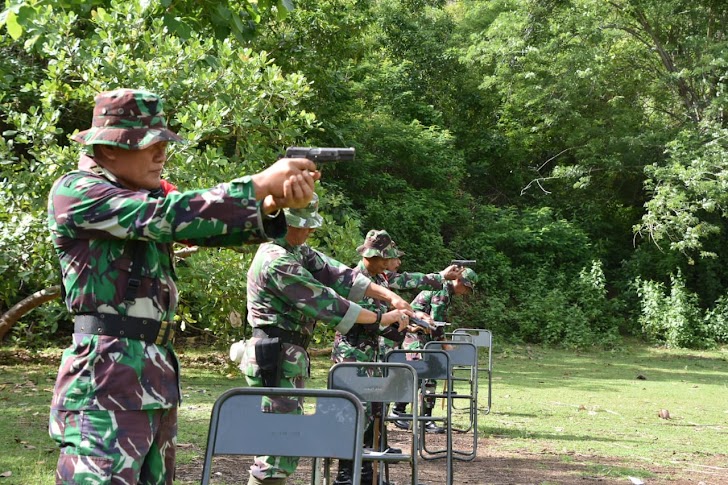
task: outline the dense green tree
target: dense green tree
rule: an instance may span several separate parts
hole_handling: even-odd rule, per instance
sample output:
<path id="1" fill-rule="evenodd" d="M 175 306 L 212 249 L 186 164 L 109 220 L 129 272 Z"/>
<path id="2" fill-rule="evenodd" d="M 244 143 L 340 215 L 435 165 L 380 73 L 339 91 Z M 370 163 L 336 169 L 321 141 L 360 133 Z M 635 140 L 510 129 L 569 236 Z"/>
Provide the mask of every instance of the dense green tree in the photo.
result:
<path id="1" fill-rule="evenodd" d="M 443 2 L 361 2 L 349 0 L 330 0 L 323 2 L 300 2 L 284 22 L 272 21 L 269 30 L 251 43 L 270 52 L 285 71 L 302 72 L 310 82 L 313 93 L 305 105 L 320 119 L 320 132 L 310 132 L 308 142 L 321 145 L 354 146 L 358 151 L 356 163 L 326 167 L 325 185 L 344 194 L 363 219 L 361 237 L 370 228 L 386 228 L 408 253 L 407 263 L 410 269 L 432 269 L 444 263 L 451 254 L 446 245 L 468 215 L 463 210 L 469 198 L 459 192 L 463 174 L 461 155 L 451 134 L 443 126 L 441 108 L 435 101 L 449 99 L 436 91 L 449 83 L 442 77 L 446 34 L 452 23 L 441 8 Z M 401 52 L 393 52 L 393 46 L 401 46 Z"/>
<path id="2" fill-rule="evenodd" d="M 3 202 L 0 261 L 3 277 L 0 289 L 3 310 L 35 290 L 57 283 L 57 272 L 46 226 L 45 197 L 53 180 L 76 164 L 80 146 L 70 143 L 67 136 L 75 130 L 88 128 L 95 94 L 99 91 L 124 86 L 142 87 L 162 94 L 172 126 L 187 142 L 171 147 L 166 173 L 183 189 L 205 187 L 260 170 L 279 150 L 315 126 L 315 116 L 300 108 L 300 101 L 310 94 L 309 86 L 300 74 L 285 75 L 265 54 L 241 48 L 233 41 L 198 35 L 185 39 L 169 34 L 162 18 L 150 18 L 144 2 L 124 2 L 106 10 L 99 9 L 89 18 L 90 28 L 80 34 L 72 27 L 75 13 L 45 8 L 33 20 L 44 31 L 43 37 L 34 43 L 16 43 L 6 36 L 1 39 L 1 48 L 16 55 L 0 60 L 7 90 L 0 107 L 4 135 L 0 147 L 0 198 Z M 181 316 L 189 323 L 200 322 L 224 335 L 229 311 L 244 307 L 245 285 L 244 275 L 250 255 L 209 249 L 194 257 L 183 271 Z M 58 320 L 48 318 L 49 329 Z"/>
<path id="3" fill-rule="evenodd" d="M 220 40 L 232 37 L 242 42 L 255 37 L 259 32 L 259 25 L 267 18 L 284 19 L 294 7 L 293 0 L 260 0 L 254 1 L 240 0 L 158 0 L 142 3 L 141 8 L 149 18 L 161 18 L 165 27 L 171 32 L 183 39 L 187 39 L 197 35 L 210 33 Z M 6 10 L 0 13 L 0 29 L 5 26 L 9 35 L 15 39 L 25 36 L 32 42 L 39 40 L 39 25 L 43 23 L 45 14 L 50 11 L 75 12 L 76 20 L 85 20 L 76 24 L 76 29 L 83 30 L 91 25 L 86 21 L 103 9 L 113 9 L 114 2 L 107 0 L 32 0 L 28 1 L 7 2 Z"/>
<path id="4" fill-rule="evenodd" d="M 720 132 L 708 127 L 722 122 L 725 61 L 719 53 L 724 50 L 725 6 L 711 1 L 694 3 L 653 1 L 627 2 L 509 0 L 494 2 L 462 2 L 459 10 L 461 35 L 471 40 L 461 46 L 461 60 L 481 72 L 483 94 L 497 94 L 499 101 L 493 126 L 500 134 L 500 152 L 493 157 L 500 165 L 487 167 L 501 188 L 520 189 L 521 201 L 511 195 L 509 203 L 552 206 L 588 231 L 596 247 L 606 259 L 605 271 L 612 280 L 628 280 L 621 262 L 630 259 L 634 243 L 646 242 L 631 235 L 630 226 L 641 225 L 641 233 L 659 239 L 671 236 L 676 250 L 697 249 L 696 241 L 716 231 L 723 223 L 708 214 L 720 212 L 720 202 L 710 185 L 721 177 L 718 168 L 725 153 Z M 692 277 L 689 284 L 696 289 L 704 282 Z M 688 152 L 695 170 L 685 170 Z M 714 273 L 714 284 L 725 280 L 725 276 Z M 632 267 L 636 271 L 653 271 L 657 268 Z M 668 278 L 669 270 L 659 277 Z"/>
<path id="5" fill-rule="evenodd" d="M 516 340 L 581 346 L 613 343 L 617 328 L 676 345 L 702 345 L 725 339 L 728 233 L 725 229 L 726 139 L 726 31 L 728 6 L 716 0 L 487 0 L 337 0 L 265 1 L 229 0 L 179 1 L 37 0 L 8 2 L 0 17 L 0 258 L 2 308 L 57 280 L 54 260 L 45 229 L 44 198 L 53 179 L 73 165 L 79 151 L 66 137 L 89 122 L 93 94 L 102 88 L 132 85 L 158 91 L 167 98 L 172 124 L 189 142 L 173 149 L 167 174 L 182 187 L 200 187 L 259 169 L 292 144 L 356 147 L 356 162 L 326 166 L 320 191 L 327 225 L 312 241 L 347 264 L 356 263 L 355 248 L 368 228 L 386 228 L 405 251 L 404 270 L 436 270 L 454 256 L 477 259 L 481 282 L 475 296 L 458 304 L 457 321 L 491 328 Z M 245 287 L 242 279 L 250 253 L 212 250 L 193 255 L 179 268 L 186 296 L 180 312 L 184 321 L 224 336 L 235 335 L 229 313 L 242 310 Z M 61 308 L 49 304 L 38 319 L 52 327 Z M 668 311 L 673 300 L 681 309 Z"/>

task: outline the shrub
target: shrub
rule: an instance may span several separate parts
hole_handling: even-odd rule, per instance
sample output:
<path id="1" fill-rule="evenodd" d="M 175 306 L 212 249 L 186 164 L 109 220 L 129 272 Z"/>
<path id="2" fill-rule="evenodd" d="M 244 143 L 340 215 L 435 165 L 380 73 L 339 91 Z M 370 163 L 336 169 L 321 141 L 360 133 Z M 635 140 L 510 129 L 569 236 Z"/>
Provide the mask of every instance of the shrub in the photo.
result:
<path id="1" fill-rule="evenodd" d="M 678 269 L 676 274 L 670 275 L 671 287 L 668 295 L 664 284 L 659 282 L 638 280 L 636 284 L 641 302 L 641 309 L 640 322 L 642 327 L 643 335 L 651 341 L 661 343 L 669 347 L 703 348 L 711 345 L 709 334 L 697 302 L 697 295 L 687 290 L 681 273 Z"/>
<path id="2" fill-rule="evenodd" d="M 717 300 L 714 307 L 705 312 L 704 323 L 705 329 L 709 338 L 719 343 L 728 343 L 728 295 L 724 295 Z"/>
<path id="3" fill-rule="evenodd" d="M 586 234 L 568 221 L 558 219 L 550 209 L 519 211 L 486 206 L 478 209 L 475 214 L 476 228 L 474 233 L 454 242 L 459 252 L 478 261 L 479 281 L 475 295 L 467 305 L 463 304 L 456 307 L 467 323 L 490 329 L 499 337 L 507 340 L 564 345 L 569 347 L 612 346 L 618 339 L 620 302 L 608 299 L 606 278 L 600 261 L 595 259 Z"/>

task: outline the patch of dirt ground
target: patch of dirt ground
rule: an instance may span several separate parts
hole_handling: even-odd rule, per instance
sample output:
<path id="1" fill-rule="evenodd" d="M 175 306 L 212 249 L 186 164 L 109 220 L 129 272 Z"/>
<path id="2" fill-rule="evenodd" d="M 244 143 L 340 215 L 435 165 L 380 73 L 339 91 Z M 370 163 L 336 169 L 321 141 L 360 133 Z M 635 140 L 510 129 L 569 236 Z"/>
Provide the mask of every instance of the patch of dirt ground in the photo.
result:
<path id="1" fill-rule="evenodd" d="M 676 464 L 673 468 L 647 463 L 636 465 L 634 461 L 627 462 L 616 459 L 589 455 L 570 454 L 566 455 L 549 452 L 506 451 L 497 449 L 489 439 L 479 439 L 476 457 L 471 461 L 453 460 L 453 484 L 458 485 L 495 485 L 516 484 L 559 485 L 618 484 L 671 485 L 719 485 L 728 484 L 728 456 L 714 457 L 714 463 L 706 463 L 703 456 L 700 464 Z M 246 484 L 248 477 L 247 471 L 252 459 L 248 457 L 221 456 L 214 459 L 212 484 Z M 428 460 L 418 459 L 419 484 L 440 485 L 446 484 L 445 459 Z M 177 478 L 179 484 L 199 483 L 202 466 L 204 450 L 200 450 L 200 459 L 188 464 L 178 465 Z M 408 462 L 390 465 L 390 484 L 405 485 L 411 483 L 411 474 Z M 296 472 L 288 481 L 288 485 L 302 485 L 310 483 L 311 469 L 311 459 L 302 459 Z M 453 433 L 453 449 L 472 454 L 473 438 L 471 433 Z M 390 426 L 389 435 L 389 445 L 404 449 L 408 446 L 407 433 Z M 443 435 L 427 434 L 426 439 L 427 448 L 433 451 L 444 448 L 445 439 Z M 335 462 L 330 471 L 334 477 L 337 467 Z M 641 476 L 630 480 L 630 473 Z"/>

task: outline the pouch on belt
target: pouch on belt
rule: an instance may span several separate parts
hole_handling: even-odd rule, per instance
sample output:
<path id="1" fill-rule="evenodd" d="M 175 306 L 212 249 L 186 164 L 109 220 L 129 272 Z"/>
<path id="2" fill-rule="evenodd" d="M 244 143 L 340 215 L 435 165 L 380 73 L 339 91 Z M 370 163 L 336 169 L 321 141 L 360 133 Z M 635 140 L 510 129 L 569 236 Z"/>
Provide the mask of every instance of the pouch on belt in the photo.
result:
<path id="1" fill-rule="evenodd" d="M 259 367 L 264 386 L 269 387 L 279 387 L 282 370 L 282 357 L 283 359 L 282 345 L 279 338 L 261 338 L 254 345 L 256 362 Z"/>

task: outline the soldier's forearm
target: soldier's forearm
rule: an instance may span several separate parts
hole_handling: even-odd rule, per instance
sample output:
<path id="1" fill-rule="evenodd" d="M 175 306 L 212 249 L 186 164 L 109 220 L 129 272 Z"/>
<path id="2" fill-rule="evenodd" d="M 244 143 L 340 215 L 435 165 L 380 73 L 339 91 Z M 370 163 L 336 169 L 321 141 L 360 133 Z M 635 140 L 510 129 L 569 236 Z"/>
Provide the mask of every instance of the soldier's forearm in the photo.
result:
<path id="1" fill-rule="evenodd" d="M 371 283 L 367 288 L 365 292 L 365 296 L 371 298 L 389 303 L 390 305 L 399 298 L 395 293 L 388 289 L 382 286 L 375 283 Z"/>
<path id="2" fill-rule="evenodd" d="M 375 283 L 370 283 L 365 292 L 366 297 L 384 301 L 387 302 L 391 302 L 392 297 L 394 294 L 393 292 Z"/>
<path id="3" fill-rule="evenodd" d="M 381 300 L 389 303 L 389 306 L 399 309 L 411 310 L 410 305 L 399 296 L 390 290 L 374 283 L 370 284 L 365 293 L 365 296 L 379 300 Z"/>

